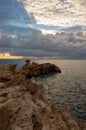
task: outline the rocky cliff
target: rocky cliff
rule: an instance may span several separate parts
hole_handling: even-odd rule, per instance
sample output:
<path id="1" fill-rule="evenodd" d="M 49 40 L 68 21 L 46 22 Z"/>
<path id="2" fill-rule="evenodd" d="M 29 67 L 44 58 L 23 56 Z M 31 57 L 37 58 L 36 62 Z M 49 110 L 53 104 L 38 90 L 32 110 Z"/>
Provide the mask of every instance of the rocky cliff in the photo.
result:
<path id="1" fill-rule="evenodd" d="M 86 130 L 86 122 L 78 120 L 75 116 L 73 116 L 70 110 L 66 109 L 62 111 L 56 108 L 49 104 L 42 98 L 42 94 L 41 89 L 42 91 L 42 85 L 33 83 L 27 78 L 28 72 L 27 70 L 31 71 L 32 70 L 34 76 L 34 71 L 38 71 L 34 69 L 38 66 L 41 68 L 40 65 L 37 65 L 35 63 L 35 68 L 29 70 L 29 66 L 31 67 L 31 65 L 26 65 L 21 68 L 20 70 L 16 71 L 16 65 L 0 65 L 0 130 Z M 44 75 L 44 69 L 46 72 L 47 73 L 52 71 L 46 71 L 46 67 L 45 66 L 47 65 L 47 69 L 50 64 L 43 64 L 42 66 L 45 67 L 41 69 L 41 71 Z M 34 64 L 32 65 L 33 67 L 34 65 Z"/>

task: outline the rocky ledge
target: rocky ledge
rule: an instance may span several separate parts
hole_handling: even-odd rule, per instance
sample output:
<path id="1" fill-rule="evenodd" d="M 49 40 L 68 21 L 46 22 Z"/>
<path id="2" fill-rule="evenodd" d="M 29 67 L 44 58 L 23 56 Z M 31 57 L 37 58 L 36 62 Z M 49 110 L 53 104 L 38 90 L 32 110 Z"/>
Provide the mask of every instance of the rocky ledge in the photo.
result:
<path id="1" fill-rule="evenodd" d="M 42 85 L 33 83 L 28 79 L 26 71 L 30 69 L 27 67 L 28 65 L 23 66 L 21 69 L 16 71 L 16 65 L 0 65 L 0 130 L 86 130 L 86 122 L 78 120 L 71 112 L 71 111 L 67 109 L 62 110 L 57 109 L 51 105 L 49 104 L 43 99 L 41 89 L 42 91 Z M 52 71 L 46 71 L 43 67 L 43 71 L 45 70 L 46 74 L 47 73 Z M 35 67 L 37 66 L 35 63 Z M 33 75 L 35 75 L 34 72 Z M 24 72 L 23 70 L 24 68 Z"/>
<path id="2" fill-rule="evenodd" d="M 34 63 L 30 64 L 30 60 L 26 60 L 26 64 L 20 69 L 17 71 L 17 72 L 26 76 L 26 78 L 30 78 L 34 76 L 34 77 L 36 76 L 45 75 L 43 74 L 57 73 L 61 73 L 61 69 L 55 65 L 53 64 L 47 63 L 39 64 L 32 62 Z"/>

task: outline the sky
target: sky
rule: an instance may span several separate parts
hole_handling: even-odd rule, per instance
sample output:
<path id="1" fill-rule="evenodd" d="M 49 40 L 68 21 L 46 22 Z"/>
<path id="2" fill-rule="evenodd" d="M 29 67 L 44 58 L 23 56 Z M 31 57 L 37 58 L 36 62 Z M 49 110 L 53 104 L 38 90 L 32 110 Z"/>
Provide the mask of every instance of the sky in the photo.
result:
<path id="1" fill-rule="evenodd" d="M 0 0 L 0 58 L 13 58 L 36 57 L 48 57 L 52 58 L 52 57 L 64 59 L 86 59 L 86 0 Z"/>

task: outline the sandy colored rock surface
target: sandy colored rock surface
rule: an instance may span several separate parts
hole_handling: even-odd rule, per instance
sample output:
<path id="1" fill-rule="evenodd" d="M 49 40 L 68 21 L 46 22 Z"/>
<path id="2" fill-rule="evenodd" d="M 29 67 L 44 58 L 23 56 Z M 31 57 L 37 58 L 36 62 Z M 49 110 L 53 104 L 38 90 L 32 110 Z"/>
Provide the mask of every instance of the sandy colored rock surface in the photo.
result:
<path id="1" fill-rule="evenodd" d="M 8 64 L 4 70 L 2 65 L 1 67 L 0 65 L 2 75 L 2 77 L 4 72 L 4 74 L 6 77 L 5 72 L 6 70 L 6 74 L 10 74 L 10 80 L 0 80 L 0 130 L 86 130 L 86 122 L 83 121 L 83 122 L 80 121 L 71 114 L 70 110 L 65 109 L 65 110 L 62 111 L 58 110 L 51 105 L 46 102 L 42 97 L 42 91 L 41 93 L 42 85 L 38 85 L 34 83 L 33 83 L 29 80 L 22 74 L 16 72 L 16 70 L 14 71 L 12 71 L 12 67 L 9 71 L 9 66 Z M 14 70 L 14 67 L 13 68 Z M 2 70 L 3 68 L 3 71 Z"/>

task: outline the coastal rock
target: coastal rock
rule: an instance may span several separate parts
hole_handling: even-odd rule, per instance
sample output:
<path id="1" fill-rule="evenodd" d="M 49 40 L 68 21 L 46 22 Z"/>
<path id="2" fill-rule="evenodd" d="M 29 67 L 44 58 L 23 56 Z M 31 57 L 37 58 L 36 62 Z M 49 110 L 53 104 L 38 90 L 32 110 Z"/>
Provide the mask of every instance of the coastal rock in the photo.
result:
<path id="1" fill-rule="evenodd" d="M 10 110 L 9 109 L 7 105 L 10 103 L 6 102 L 5 103 L 1 104 L 3 103 L 0 103 L 0 130 L 6 130 L 9 126 L 9 122 L 11 118 Z"/>
<path id="2" fill-rule="evenodd" d="M 16 64 L 10 64 L 8 65 L 0 65 L 0 82 L 7 82 L 13 79 L 13 73 L 15 73 L 16 69 Z"/>
<path id="3" fill-rule="evenodd" d="M 55 73 L 61 73 L 61 69 L 55 65 L 53 64 L 48 63 L 40 64 L 35 63 L 31 64 L 30 65 L 30 61 L 27 60 L 25 65 L 19 70 L 18 69 L 18 73 L 22 74 L 26 76 L 26 78 L 30 78 L 34 76 L 38 76 L 46 74 Z"/>
<path id="4" fill-rule="evenodd" d="M 7 76 L 7 72 L 8 74 L 9 72 L 11 81 L 4 80 L 0 81 L 0 130 L 85 130 L 86 126 L 86 122 L 83 121 L 83 122 L 76 118 L 75 117 L 71 112 L 71 111 L 67 109 L 65 110 L 60 110 L 49 104 L 43 99 L 42 94 L 42 85 L 39 85 L 35 83 L 32 83 L 32 81 L 28 80 L 24 74 L 23 73 L 18 73 L 18 71 L 14 70 L 16 71 L 12 71 L 7 68 L 11 67 L 7 65 L 5 69 L 4 70 L 3 66 L 1 67 L 0 74 L 2 73 L 2 76 Z M 24 72 L 26 73 L 25 69 L 28 70 L 25 66 L 24 68 Z M 44 64 L 42 69 L 40 71 L 44 70 Z M 21 71 L 23 72 L 23 67 Z M 37 64 L 34 66 L 38 66 Z M 48 65 L 45 66 L 49 66 L 49 63 Z M 30 63 L 29 65 L 31 66 Z M 4 71 L 1 70 L 3 69 Z M 19 71 L 20 72 L 20 69 Z"/>
<path id="5" fill-rule="evenodd" d="M 31 94 L 36 94 L 38 90 L 40 90 L 42 87 L 42 85 L 37 85 L 36 83 L 32 83 L 29 79 L 29 81 L 27 81 L 27 83 L 25 87 L 28 89 L 26 90 L 29 90 Z"/>

